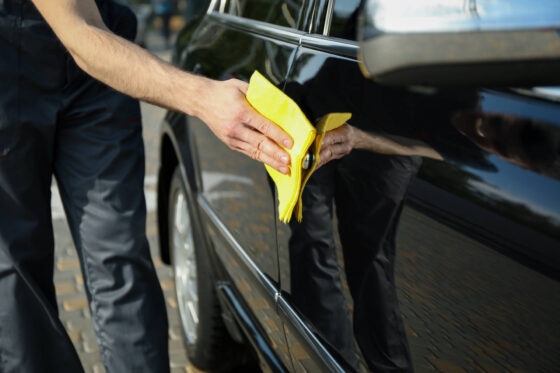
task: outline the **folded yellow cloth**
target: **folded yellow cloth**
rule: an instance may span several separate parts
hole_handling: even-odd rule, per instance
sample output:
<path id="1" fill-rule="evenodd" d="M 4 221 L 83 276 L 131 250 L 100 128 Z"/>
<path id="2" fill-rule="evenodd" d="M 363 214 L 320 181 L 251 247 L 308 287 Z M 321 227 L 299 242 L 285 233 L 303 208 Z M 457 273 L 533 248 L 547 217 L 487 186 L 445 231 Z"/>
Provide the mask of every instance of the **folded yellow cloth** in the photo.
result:
<path id="1" fill-rule="evenodd" d="M 319 155 L 321 148 L 323 139 L 326 133 L 341 126 L 351 118 L 351 113 L 329 113 L 321 118 L 316 128 L 317 133 L 313 144 L 311 150 L 314 155 L 314 162 L 312 166 L 306 170 L 304 170 L 304 178 L 300 190 L 297 205 L 296 203 L 295 209 L 296 217 L 298 222 L 302 222 L 302 196 L 304 188 L 311 175 L 315 170 L 320 159 Z"/>
<path id="2" fill-rule="evenodd" d="M 301 196 L 304 186 L 316 167 L 319 157 L 321 143 L 325 133 L 342 125 L 351 117 L 351 113 L 331 113 L 322 118 L 315 129 L 294 101 L 271 83 L 256 70 L 251 77 L 247 94 L 247 100 L 259 113 L 276 124 L 292 137 L 294 143 L 291 149 L 284 149 L 289 153 L 291 158 L 290 172 L 287 176 L 266 165 L 266 169 L 277 186 L 279 203 L 278 209 L 280 221 L 288 223 L 297 204 L 296 215 L 298 221 L 302 221 L 302 209 Z M 310 147 L 315 157 L 315 162 L 307 170 L 303 169 L 303 163 L 307 152 Z"/>

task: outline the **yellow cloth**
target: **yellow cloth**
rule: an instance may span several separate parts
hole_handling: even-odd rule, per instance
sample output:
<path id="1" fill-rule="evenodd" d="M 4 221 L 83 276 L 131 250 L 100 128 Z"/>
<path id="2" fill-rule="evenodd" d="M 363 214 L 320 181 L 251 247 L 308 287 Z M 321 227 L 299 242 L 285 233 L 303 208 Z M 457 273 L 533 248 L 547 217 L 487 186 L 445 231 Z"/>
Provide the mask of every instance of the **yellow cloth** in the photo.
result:
<path id="1" fill-rule="evenodd" d="M 304 188 L 311 175 L 315 170 L 320 159 L 319 155 L 321 148 L 323 139 L 326 133 L 341 126 L 351 118 L 351 113 L 329 113 L 321 118 L 316 128 L 317 134 L 311 150 L 314 155 L 314 163 L 308 170 L 304 170 L 305 174 L 301 187 L 301 192 L 300 190 L 298 201 L 295 208 L 296 216 L 298 222 L 302 222 L 302 196 Z"/>
<path id="2" fill-rule="evenodd" d="M 325 133 L 342 125 L 351 117 L 351 113 L 331 113 L 322 118 L 318 125 L 316 130 L 309 121 L 295 102 L 272 84 L 256 70 L 251 77 L 247 97 L 248 102 L 262 115 L 275 123 L 291 136 L 294 142 L 293 147 L 289 149 L 284 148 L 291 156 L 290 174 L 285 175 L 266 165 L 265 166 L 268 172 L 277 186 L 279 203 L 278 209 L 280 220 L 286 223 L 290 221 L 294 209 L 297 204 L 296 215 L 299 222 L 302 218 L 301 197 L 305 184 L 315 169 L 318 161 L 321 143 Z M 304 170 L 302 166 L 307 152 L 310 147 L 315 156 L 314 164 L 308 170 Z"/>

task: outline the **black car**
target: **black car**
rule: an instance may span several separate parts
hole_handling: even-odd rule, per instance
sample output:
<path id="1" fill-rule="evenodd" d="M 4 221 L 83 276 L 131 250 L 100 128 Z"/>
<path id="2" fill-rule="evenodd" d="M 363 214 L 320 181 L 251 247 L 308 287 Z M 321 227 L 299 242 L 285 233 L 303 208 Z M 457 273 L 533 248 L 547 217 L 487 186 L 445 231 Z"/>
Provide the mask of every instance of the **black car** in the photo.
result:
<path id="1" fill-rule="evenodd" d="M 351 126 L 359 130 L 362 147 L 322 167 L 312 177 L 303 193 L 303 221 L 280 222 L 275 187 L 262 164 L 228 148 L 198 119 L 169 111 L 162 126 L 158 200 L 161 256 L 174 267 L 179 306 L 189 358 L 199 369 L 219 371 L 258 364 L 262 370 L 280 372 L 406 371 L 555 372 L 560 365 L 560 90 L 551 86 L 560 84 L 560 3 L 554 0 L 534 2 L 510 1 L 284 0 L 212 0 L 206 13 L 195 18 L 179 35 L 174 60 L 181 69 L 221 80 L 233 77 L 247 81 L 256 69 L 295 101 L 313 123 L 329 112 L 352 112 Z"/>

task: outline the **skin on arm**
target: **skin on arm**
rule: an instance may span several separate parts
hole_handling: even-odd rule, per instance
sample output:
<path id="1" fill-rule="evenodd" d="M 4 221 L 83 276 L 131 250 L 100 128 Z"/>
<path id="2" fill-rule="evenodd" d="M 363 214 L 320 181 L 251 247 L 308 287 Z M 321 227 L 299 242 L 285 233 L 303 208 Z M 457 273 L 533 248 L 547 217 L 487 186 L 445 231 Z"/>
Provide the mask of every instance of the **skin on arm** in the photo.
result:
<path id="1" fill-rule="evenodd" d="M 217 81 L 184 72 L 165 62 L 134 44 L 112 33 L 105 25 L 94 0 L 33 0 L 34 4 L 77 63 L 84 71 L 96 79 L 125 94 L 166 108 L 200 118 L 214 133 L 218 138 L 231 148 L 267 164 L 283 173 L 288 173 L 289 155 L 278 144 L 290 149 L 293 143 L 291 138 L 272 122 L 258 114 L 244 98 L 249 84 L 238 80 Z"/>
<path id="2" fill-rule="evenodd" d="M 418 156 L 440 160 L 444 159 L 438 152 L 422 141 L 393 135 L 380 135 L 363 131 L 346 123 L 344 125 L 334 130 L 327 132 L 324 138 L 319 156 L 319 161 L 318 168 L 332 160 L 341 158 L 349 153 L 354 149 L 361 149 L 387 155 Z"/>

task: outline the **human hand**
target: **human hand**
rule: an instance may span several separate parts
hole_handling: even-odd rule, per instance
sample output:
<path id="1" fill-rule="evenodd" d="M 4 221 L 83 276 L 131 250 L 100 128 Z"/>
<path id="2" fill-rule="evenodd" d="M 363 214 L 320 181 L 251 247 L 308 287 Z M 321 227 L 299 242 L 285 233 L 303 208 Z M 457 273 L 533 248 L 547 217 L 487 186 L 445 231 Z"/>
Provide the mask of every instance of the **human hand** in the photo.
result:
<path id="1" fill-rule="evenodd" d="M 219 81 L 207 80 L 208 86 L 201 97 L 205 101 L 200 103 L 201 109 L 197 116 L 204 121 L 216 136 L 229 147 L 254 159 L 267 164 L 282 173 L 287 174 L 289 170 L 288 166 L 290 162 L 289 154 L 278 145 L 279 144 L 289 149 L 293 146 L 293 140 L 275 124 L 256 112 L 246 100 L 246 95 L 248 84 L 239 80 L 232 79 L 227 81 Z"/>
<path id="2" fill-rule="evenodd" d="M 327 132 L 324 137 L 319 155 L 319 161 L 317 167 L 318 168 L 324 165 L 332 160 L 341 158 L 346 155 L 347 155 L 357 146 L 359 134 L 359 130 L 347 123 L 333 130 Z"/>

